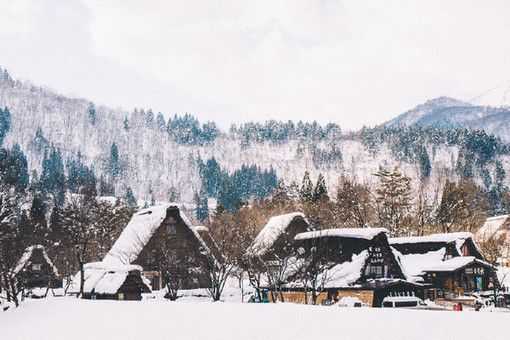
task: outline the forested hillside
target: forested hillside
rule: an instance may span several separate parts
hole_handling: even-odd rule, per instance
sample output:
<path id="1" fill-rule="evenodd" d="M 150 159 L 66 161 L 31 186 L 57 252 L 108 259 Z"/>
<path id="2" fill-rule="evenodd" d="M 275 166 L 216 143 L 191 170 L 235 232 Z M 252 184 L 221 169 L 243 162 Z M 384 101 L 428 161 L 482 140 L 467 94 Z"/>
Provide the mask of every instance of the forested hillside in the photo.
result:
<path id="1" fill-rule="evenodd" d="M 413 190 L 423 189 L 431 197 L 440 193 L 447 180 L 455 181 L 461 178 L 471 178 L 498 201 L 509 183 L 508 174 L 510 170 L 509 147 L 498 138 L 484 132 L 456 128 L 414 126 L 367 128 L 355 133 L 344 133 L 338 124 L 321 125 L 315 122 L 270 121 L 258 123 L 250 122 L 232 126 L 228 131 L 221 131 L 214 122 L 200 122 L 190 114 L 174 114 L 154 112 L 149 108 L 127 110 L 102 107 L 84 99 L 67 98 L 51 90 L 15 80 L 6 70 L 0 70 L 0 137 L 4 147 L 27 168 L 27 183 L 39 182 L 60 201 L 65 191 L 78 193 L 84 187 L 95 187 L 99 195 L 123 197 L 132 201 L 177 201 L 205 205 L 208 198 L 215 198 L 224 207 L 231 210 L 241 201 L 268 196 L 281 180 L 289 187 L 299 186 L 306 170 L 314 180 L 322 173 L 333 198 L 341 175 L 371 186 L 377 181 L 375 173 L 382 168 L 391 170 L 396 167 L 410 178 Z"/>

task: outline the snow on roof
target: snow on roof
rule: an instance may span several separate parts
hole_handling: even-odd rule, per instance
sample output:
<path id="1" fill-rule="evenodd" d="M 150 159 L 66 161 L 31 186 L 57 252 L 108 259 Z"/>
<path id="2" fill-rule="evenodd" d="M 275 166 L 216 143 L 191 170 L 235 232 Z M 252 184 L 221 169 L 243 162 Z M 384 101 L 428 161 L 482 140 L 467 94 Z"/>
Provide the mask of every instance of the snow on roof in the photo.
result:
<path id="1" fill-rule="evenodd" d="M 326 288 L 336 288 L 352 286 L 361 276 L 363 267 L 369 255 L 368 251 L 365 250 L 358 254 L 353 254 L 350 261 L 346 261 L 340 264 L 338 264 L 329 269 L 326 275 L 327 275 L 326 282 L 324 286 Z"/>
<path id="2" fill-rule="evenodd" d="M 482 241 L 486 240 L 495 235 L 509 218 L 510 215 L 501 215 L 498 216 L 487 218 L 482 227 L 477 231 L 476 236 L 477 239 Z"/>
<path id="3" fill-rule="evenodd" d="M 130 271 L 136 270 L 141 272 L 143 267 L 136 265 L 116 265 L 110 266 L 103 262 L 94 262 L 92 263 L 88 263 L 84 265 L 84 293 L 90 293 L 93 291 L 100 294 L 115 294 L 125 281 Z M 79 271 L 73 278 L 70 286 L 68 290 L 71 293 L 79 293 L 80 289 L 80 280 L 81 276 Z"/>
<path id="4" fill-rule="evenodd" d="M 167 216 L 167 210 L 171 207 L 175 207 L 179 209 L 179 215 L 186 226 L 193 234 L 207 253 L 213 255 L 205 242 L 200 235 L 198 231 L 202 230 L 206 227 L 198 227 L 198 229 L 192 226 L 191 222 L 183 212 L 181 204 L 175 203 L 168 203 L 144 209 L 134 214 L 130 221 L 103 260 L 104 263 L 110 266 L 115 265 L 126 265 L 131 263 L 136 260 L 140 253 L 160 226 Z"/>
<path id="5" fill-rule="evenodd" d="M 119 237 L 105 257 L 103 262 L 112 265 L 130 264 L 131 262 L 135 261 L 139 254 L 166 217 L 167 211 L 171 204 L 164 205 L 155 206 L 145 209 L 143 209 L 135 213 Z"/>
<path id="6" fill-rule="evenodd" d="M 389 241 L 390 244 L 398 244 L 421 243 L 446 243 L 455 242 L 460 240 L 463 241 L 470 238 L 473 239 L 473 234 L 469 232 L 456 232 L 454 233 L 444 233 L 434 234 L 423 236 L 400 237 L 394 238 L 390 238 Z"/>
<path id="7" fill-rule="evenodd" d="M 393 247 L 391 247 L 393 253 L 396 259 L 400 262 L 401 268 L 407 280 L 411 282 L 415 283 L 423 281 L 423 278 L 420 276 L 423 272 L 424 268 L 433 266 L 442 262 L 446 253 L 446 248 L 442 248 L 436 251 L 431 251 L 427 253 L 421 254 L 410 254 L 404 255 L 397 250 Z"/>
<path id="8" fill-rule="evenodd" d="M 26 248 L 20 259 L 17 264 L 14 270 L 15 275 L 16 274 L 22 270 L 28 263 L 29 265 L 29 261 L 32 256 L 33 252 L 34 249 L 38 249 L 42 250 L 43 257 L 50 266 L 52 269 L 54 274 L 57 276 L 59 275 L 58 270 L 50 259 L 46 251 L 44 246 L 40 245 L 34 245 Z"/>
<path id="9" fill-rule="evenodd" d="M 300 212 L 294 212 L 287 214 L 276 216 L 271 217 L 267 223 L 257 236 L 249 248 L 248 253 L 255 255 L 260 256 L 264 255 L 273 245 L 282 234 L 284 234 L 287 228 L 294 219 L 294 218 L 299 217 L 303 218 L 306 221 L 305 215 Z"/>
<path id="10" fill-rule="evenodd" d="M 205 227 L 207 226 L 200 225 L 198 226 L 194 226 L 193 229 L 198 232 L 200 233 L 201 232 L 209 232 L 209 228 Z"/>
<path id="11" fill-rule="evenodd" d="M 485 261 L 479 260 L 472 256 L 460 256 L 456 257 L 440 262 L 428 267 L 424 268 L 423 272 L 445 272 L 454 271 L 461 268 L 466 266 L 472 263 L 478 263 L 487 266 L 494 267 Z"/>
<path id="12" fill-rule="evenodd" d="M 383 228 L 338 228 L 336 229 L 329 229 L 314 231 L 306 232 L 296 235 L 295 240 L 302 240 L 323 237 L 332 237 L 355 238 L 359 238 L 366 239 L 370 240 L 381 233 L 388 233 L 387 229 Z"/>

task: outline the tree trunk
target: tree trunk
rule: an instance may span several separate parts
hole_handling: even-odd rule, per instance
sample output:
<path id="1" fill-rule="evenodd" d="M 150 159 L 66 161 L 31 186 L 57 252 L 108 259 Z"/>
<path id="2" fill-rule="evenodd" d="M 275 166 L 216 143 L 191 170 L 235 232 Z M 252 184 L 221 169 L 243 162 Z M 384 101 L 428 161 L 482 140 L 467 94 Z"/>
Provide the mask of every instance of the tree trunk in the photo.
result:
<path id="1" fill-rule="evenodd" d="M 82 260 L 80 255 L 78 255 L 79 266 L 80 274 L 80 291 L 78 296 L 76 297 L 83 297 L 84 289 L 84 284 L 85 280 L 84 275 L 84 264 Z"/>

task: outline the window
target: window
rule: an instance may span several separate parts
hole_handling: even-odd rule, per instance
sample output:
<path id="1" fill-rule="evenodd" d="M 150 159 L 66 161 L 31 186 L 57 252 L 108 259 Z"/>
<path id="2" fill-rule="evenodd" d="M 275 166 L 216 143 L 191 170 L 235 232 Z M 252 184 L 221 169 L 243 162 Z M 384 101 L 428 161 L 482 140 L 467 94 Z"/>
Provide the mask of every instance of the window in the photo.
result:
<path id="1" fill-rule="evenodd" d="M 375 278 L 379 278 L 383 277 L 383 267 L 384 266 L 380 265 L 368 264 L 365 271 L 366 276 L 375 277 Z"/>
<path id="2" fill-rule="evenodd" d="M 176 224 L 174 223 L 169 223 L 167 226 L 167 233 L 173 235 L 175 235 L 177 231 L 176 230 Z"/>
<path id="3" fill-rule="evenodd" d="M 41 269 L 41 264 L 32 264 L 32 270 L 35 271 L 40 271 Z"/>
<path id="4" fill-rule="evenodd" d="M 418 305 L 418 302 L 416 301 L 397 301 L 399 302 L 395 302 L 395 307 L 414 307 Z"/>

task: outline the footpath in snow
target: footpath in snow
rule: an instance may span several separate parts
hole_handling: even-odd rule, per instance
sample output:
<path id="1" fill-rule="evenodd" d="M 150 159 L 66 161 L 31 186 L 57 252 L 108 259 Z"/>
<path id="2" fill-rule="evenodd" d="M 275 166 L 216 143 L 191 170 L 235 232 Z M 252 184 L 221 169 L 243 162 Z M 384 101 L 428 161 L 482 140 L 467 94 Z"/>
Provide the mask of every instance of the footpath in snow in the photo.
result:
<path id="1" fill-rule="evenodd" d="M 450 340 L 510 340 L 510 313 L 454 312 L 447 312 L 366 308 L 352 308 L 326 307 L 289 304 L 253 304 L 196 302 L 180 303 L 159 300 L 139 302 L 100 301 L 80 300 L 72 298 L 54 298 L 45 300 L 29 300 L 18 309 L 0 313 L 0 339 L 17 340 L 51 340 L 70 339 L 75 340 L 158 339 L 251 340 L 283 339 L 302 340 L 314 339 L 411 340 L 417 339 Z"/>

